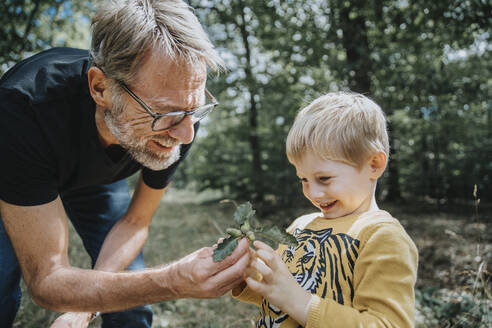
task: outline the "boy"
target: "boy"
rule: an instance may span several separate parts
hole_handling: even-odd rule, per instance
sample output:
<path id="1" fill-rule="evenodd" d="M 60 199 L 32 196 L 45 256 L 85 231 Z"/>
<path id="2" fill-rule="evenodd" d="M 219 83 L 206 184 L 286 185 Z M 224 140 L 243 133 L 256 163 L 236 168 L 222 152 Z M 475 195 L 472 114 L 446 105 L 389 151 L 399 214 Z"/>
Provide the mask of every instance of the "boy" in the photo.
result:
<path id="1" fill-rule="evenodd" d="M 233 296 L 243 301 L 259 305 L 261 310 L 256 327 L 413 327 L 414 317 L 414 285 L 416 280 L 418 255 L 416 247 L 399 222 L 388 213 L 378 208 L 375 198 L 376 181 L 383 173 L 387 163 L 389 148 L 385 117 L 379 106 L 363 95 L 351 93 L 330 93 L 317 99 L 299 112 L 289 133 L 286 147 L 288 159 L 295 167 L 302 185 L 303 194 L 322 212 L 301 216 L 287 230 L 297 237 L 299 244 L 295 247 L 281 245 L 276 252 L 263 242 L 254 242 L 258 259 L 251 261 L 251 269 L 259 272 L 263 277 L 259 282 L 248 275 L 245 280 L 245 284 L 233 290 Z"/>

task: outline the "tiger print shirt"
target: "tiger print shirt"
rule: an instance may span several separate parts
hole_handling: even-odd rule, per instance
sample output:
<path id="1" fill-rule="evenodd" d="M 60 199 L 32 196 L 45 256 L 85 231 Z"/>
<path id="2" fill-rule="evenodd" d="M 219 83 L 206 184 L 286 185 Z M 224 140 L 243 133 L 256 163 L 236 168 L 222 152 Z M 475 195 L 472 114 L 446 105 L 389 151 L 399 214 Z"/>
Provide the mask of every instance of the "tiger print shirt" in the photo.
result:
<path id="1" fill-rule="evenodd" d="M 281 245 L 277 251 L 299 284 L 313 295 L 310 306 L 306 328 L 331 327 L 335 328 L 360 327 L 414 327 L 414 285 L 416 280 L 418 260 L 417 248 L 400 223 L 386 211 L 377 210 L 333 219 L 325 219 L 321 213 L 315 213 L 297 218 L 287 230 L 295 236 L 299 243 L 296 247 Z M 242 301 L 255 304 L 260 307 L 260 313 L 256 321 L 256 327 L 281 328 L 302 327 L 280 309 L 246 287 L 241 293 L 234 292 L 233 296 Z"/>

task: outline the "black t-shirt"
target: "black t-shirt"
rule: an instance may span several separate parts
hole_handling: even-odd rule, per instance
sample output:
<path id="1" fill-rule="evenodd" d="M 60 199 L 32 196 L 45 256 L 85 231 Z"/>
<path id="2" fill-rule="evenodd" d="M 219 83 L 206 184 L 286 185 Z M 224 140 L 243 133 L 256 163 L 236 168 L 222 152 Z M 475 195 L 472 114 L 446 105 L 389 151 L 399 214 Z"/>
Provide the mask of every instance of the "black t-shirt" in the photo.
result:
<path id="1" fill-rule="evenodd" d="M 21 205 L 37 205 L 52 201 L 62 192 L 99 184 L 110 183 L 125 178 L 142 168 L 143 180 L 148 186 L 158 189 L 167 186 L 179 163 L 187 154 L 191 145 L 181 145 L 181 159 L 165 170 L 155 171 L 143 167 L 129 156 L 121 147 L 114 145 L 104 149 L 99 140 L 95 122 L 95 104 L 88 90 L 87 72 L 89 67 L 88 51 L 70 48 L 53 48 L 33 56 L 19 63 L 6 73 L 0 80 L 0 199 L 12 204 Z"/>

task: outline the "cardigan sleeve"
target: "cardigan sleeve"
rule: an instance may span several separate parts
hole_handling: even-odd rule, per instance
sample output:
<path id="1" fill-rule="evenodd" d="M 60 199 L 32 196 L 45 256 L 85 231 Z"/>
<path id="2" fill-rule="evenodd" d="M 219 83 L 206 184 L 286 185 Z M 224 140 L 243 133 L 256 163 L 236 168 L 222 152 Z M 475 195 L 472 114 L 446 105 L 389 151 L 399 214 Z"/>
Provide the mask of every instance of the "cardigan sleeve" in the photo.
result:
<path id="1" fill-rule="evenodd" d="M 346 327 L 388 327 L 409 328 L 414 326 L 414 287 L 417 273 L 418 253 L 414 243 L 399 224 L 389 223 L 380 223 L 363 232 L 360 236 L 362 246 L 354 268 L 354 287 L 355 291 L 352 306 L 342 305 L 331 299 L 322 299 L 314 294 L 311 303 L 306 328 L 312 328 L 325 327 L 329 321 L 331 328 Z"/>
<path id="2" fill-rule="evenodd" d="M 244 287 L 238 287 L 234 288 L 231 292 L 232 297 L 240 301 L 248 303 L 259 306 L 261 306 L 262 301 L 263 299 L 261 295 L 253 291 L 247 286 Z"/>

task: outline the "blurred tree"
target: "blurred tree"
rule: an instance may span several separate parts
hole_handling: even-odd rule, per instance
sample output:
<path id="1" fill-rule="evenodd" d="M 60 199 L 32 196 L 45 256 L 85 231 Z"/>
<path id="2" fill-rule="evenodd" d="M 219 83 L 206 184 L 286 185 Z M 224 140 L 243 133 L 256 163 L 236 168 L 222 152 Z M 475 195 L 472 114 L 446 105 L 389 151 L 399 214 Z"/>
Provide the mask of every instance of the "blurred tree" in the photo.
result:
<path id="1" fill-rule="evenodd" d="M 55 46 L 67 46 L 88 48 L 89 44 L 89 26 L 90 22 L 88 17 L 94 8 L 91 1 L 87 0 L 74 2 L 67 0 L 5 0 L 0 3 L 0 51 L 0 75 L 17 62 L 33 53 Z"/>
<path id="2" fill-rule="evenodd" d="M 297 110 L 324 92 L 349 89 L 363 93 L 378 101 L 389 118 L 392 150 L 390 165 L 381 189 L 387 199 L 398 199 L 404 196 L 429 197 L 435 199 L 447 199 L 466 196 L 460 190 L 471 190 L 473 183 L 481 184 L 485 189 L 490 178 L 490 152 L 476 152 L 479 148 L 490 144 L 490 76 L 482 73 L 490 71 L 490 3 L 483 1 L 402 1 L 392 0 L 348 1 L 338 0 L 286 1 L 274 0 L 262 2 L 244 0 L 204 1 L 191 1 L 229 65 L 229 72 L 211 82 L 222 103 L 213 118 L 214 124 L 206 124 L 207 136 L 195 150 L 195 160 L 188 167 L 189 175 L 196 175 L 200 188 L 217 188 L 225 190 L 232 197 L 258 197 L 283 202 L 299 197 L 294 174 L 284 155 L 285 136 Z M 465 160 L 457 160 L 464 152 Z"/>
<path id="3" fill-rule="evenodd" d="M 211 116 L 213 124 L 204 123 L 193 151 L 181 172 L 177 184 L 194 183 L 200 189 L 221 189 L 231 197 L 285 203 L 301 198 L 293 167 L 287 162 L 284 152 L 286 135 L 297 111 L 318 96 L 329 91 L 351 89 L 368 95 L 381 105 L 388 116 L 392 150 L 390 165 L 380 187 L 380 196 L 389 199 L 416 197 L 444 201 L 460 198 L 468 199 L 474 183 L 478 185 L 483 197 L 492 198 L 491 182 L 492 110 L 490 103 L 491 77 L 490 39 L 492 22 L 490 1 L 480 0 L 423 1 L 379 0 L 362 1 L 326 0 L 297 1 L 290 0 L 189 0 L 227 63 L 229 71 L 211 80 L 210 87 L 222 104 Z M 89 47 L 89 17 L 94 8 L 88 0 L 74 2 L 66 0 L 5 0 L 0 5 L 0 73 L 21 59 L 42 49 L 62 45 L 81 47 Z"/>
<path id="4" fill-rule="evenodd" d="M 193 165 L 186 164 L 189 168 L 188 177 L 196 178 L 202 188 L 216 188 L 225 190 L 232 197 L 244 197 L 260 201 L 277 194 L 279 186 L 290 185 L 281 180 L 293 175 L 288 170 L 283 153 L 284 138 L 287 131 L 285 114 L 292 116 L 299 104 L 292 103 L 292 98 L 286 97 L 282 92 L 289 92 L 289 85 L 300 86 L 292 82 L 300 77 L 293 65 L 291 71 L 284 71 L 284 67 L 270 60 L 271 54 L 264 51 L 257 34 L 266 26 L 270 24 L 274 8 L 263 2 L 247 0 L 234 0 L 225 2 L 191 2 L 218 45 L 227 63 L 229 70 L 222 78 L 211 80 L 212 88 L 217 91 L 221 105 L 213 116 L 213 120 L 221 124 L 206 124 L 207 139 L 198 140 L 200 146 L 196 147 Z"/>

